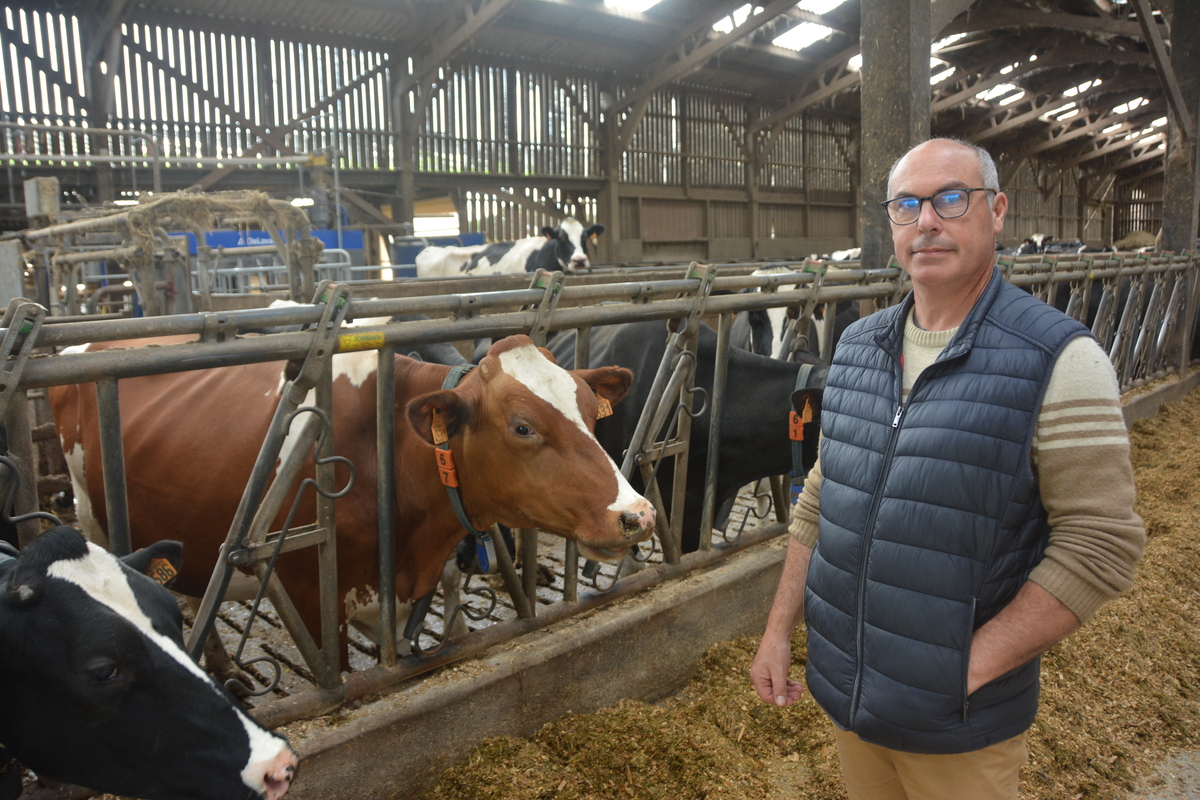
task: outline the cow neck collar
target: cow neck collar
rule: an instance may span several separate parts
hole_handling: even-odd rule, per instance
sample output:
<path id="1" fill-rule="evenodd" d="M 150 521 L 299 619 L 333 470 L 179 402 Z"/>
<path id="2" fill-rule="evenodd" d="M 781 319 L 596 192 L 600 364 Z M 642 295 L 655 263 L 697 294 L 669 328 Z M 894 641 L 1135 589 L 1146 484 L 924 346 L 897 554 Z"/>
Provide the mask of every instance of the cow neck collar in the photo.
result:
<path id="1" fill-rule="evenodd" d="M 804 425 L 812 421 L 812 413 L 810 401 L 806 396 L 804 413 L 800 414 L 794 410 L 789 413 L 789 434 L 793 464 L 792 479 L 793 486 L 802 486 L 805 478 L 805 472 L 803 468 L 803 451 Z M 807 387 L 814 365 L 806 363 L 801 365 L 798 371 L 793 392 Z"/>
<path id="2" fill-rule="evenodd" d="M 477 560 L 481 571 L 487 573 L 495 571 L 496 561 L 493 540 L 490 531 L 480 531 L 473 526 L 466 513 L 463 504 L 448 438 L 439 437 L 435 431 L 435 443 L 438 437 L 444 440 L 435 444 L 440 479 L 445 486 L 452 507 L 460 523 L 475 540 Z M 474 367 L 471 363 L 453 366 L 442 383 L 442 390 L 453 390 Z M 440 423 L 435 416 L 435 430 Z"/>

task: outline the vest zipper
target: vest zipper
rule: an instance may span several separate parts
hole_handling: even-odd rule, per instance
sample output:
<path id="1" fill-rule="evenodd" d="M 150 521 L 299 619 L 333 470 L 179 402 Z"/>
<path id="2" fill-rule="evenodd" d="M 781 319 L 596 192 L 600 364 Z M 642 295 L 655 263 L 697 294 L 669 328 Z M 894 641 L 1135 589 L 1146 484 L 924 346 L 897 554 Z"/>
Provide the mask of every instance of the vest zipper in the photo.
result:
<path id="1" fill-rule="evenodd" d="M 883 486 L 890 471 L 891 461 L 898 436 L 898 428 L 906 406 L 901 400 L 892 423 L 893 429 L 883 461 L 884 467 L 879 478 L 864 532 L 860 555 L 859 576 L 856 610 L 856 643 L 855 676 L 852 690 L 850 712 L 848 721 L 852 729 L 860 697 L 860 689 L 863 667 L 864 612 L 866 575 L 866 558 L 873 535 L 874 526 L 879 506 L 881 502 Z"/>

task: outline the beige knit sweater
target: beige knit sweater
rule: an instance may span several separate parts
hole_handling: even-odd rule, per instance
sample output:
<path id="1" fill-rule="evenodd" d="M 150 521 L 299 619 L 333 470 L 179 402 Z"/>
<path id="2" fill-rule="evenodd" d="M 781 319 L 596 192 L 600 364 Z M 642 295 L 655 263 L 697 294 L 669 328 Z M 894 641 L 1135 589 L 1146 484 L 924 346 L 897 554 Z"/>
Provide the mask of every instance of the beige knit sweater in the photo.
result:
<path id="1" fill-rule="evenodd" d="M 1093 338 L 1081 336 L 1066 347 L 1055 365 L 1038 419 L 1031 457 L 1051 529 L 1046 554 L 1030 576 L 1086 623 L 1105 601 L 1130 588 L 1135 566 L 1145 547 L 1145 534 L 1140 517 L 1134 512 L 1135 490 L 1128 437 L 1121 410 L 1118 383 L 1108 358 Z M 915 327 L 910 316 L 905 329 L 903 353 L 903 391 L 905 399 L 919 374 L 935 360 L 958 330 L 931 332 Z M 807 476 L 793 513 L 789 531 L 799 542 L 812 548 L 817 540 L 821 471 L 819 459 Z"/>

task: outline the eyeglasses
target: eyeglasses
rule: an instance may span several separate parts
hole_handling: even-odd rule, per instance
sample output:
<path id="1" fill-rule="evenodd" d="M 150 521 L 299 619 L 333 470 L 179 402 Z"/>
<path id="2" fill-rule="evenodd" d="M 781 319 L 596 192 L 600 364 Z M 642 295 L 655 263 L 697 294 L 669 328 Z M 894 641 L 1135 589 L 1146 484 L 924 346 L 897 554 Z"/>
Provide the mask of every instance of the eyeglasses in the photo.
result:
<path id="1" fill-rule="evenodd" d="M 927 197 L 903 196 L 890 199 L 882 202 L 892 222 L 898 225 L 907 225 L 915 223 L 920 216 L 922 205 L 925 201 L 930 201 L 932 207 L 941 219 L 953 219 L 965 215 L 969 208 L 971 193 L 976 191 L 997 192 L 989 188 L 977 188 L 959 189 L 955 188 L 942 191 Z"/>

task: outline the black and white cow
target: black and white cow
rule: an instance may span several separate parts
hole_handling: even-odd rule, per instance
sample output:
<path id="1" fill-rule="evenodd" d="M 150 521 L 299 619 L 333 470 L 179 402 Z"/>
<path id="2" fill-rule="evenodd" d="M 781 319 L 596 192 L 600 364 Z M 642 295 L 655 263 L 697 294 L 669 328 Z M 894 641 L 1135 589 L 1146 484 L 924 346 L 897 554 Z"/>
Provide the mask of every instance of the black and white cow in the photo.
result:
<path id="1" fill-rule="evenodd" d="M 586 228 L 576 219 L 567 216 L 555 229 L 544 225 L 539 236 L 533 236 L 513 242 L 504 242 L 464 247 L 427 247 L 416 255 L 415 261 L 418 277 L 451 277 L 461 275 L 491 275 L 533 272 L 540 268 L 550 271 L 578 272 L 590 269 L 587 245 L 588 240 L 604 232 L 605 226 L 594 224 Z"/>
<path id="2" fill-rule="evenodd" d="M 799 305 L 753 310 L 737 313 L 731 333 L 731 343 L 736 347 L 778 359 L 784 358 L 784 334 L 789 319 L 795 319 L 799 312 Z M 837 305 L 833 334 L 835 343 L 847 326 L 858 318 L 856 303 L 844 302 Z M 821 353 L 823 345 L 824 328 L 820 325 L 821 317 L 815 314 L 809 330 L 805 332 L 807 342 L 798 343 L 799 348 L 814 353 Z M 786 273 L 794 271 L 788 266 L 773 266 L 755 270 L 752 274 L 756 276 Z M 796 291 L 797 286 L 793 284 L 777 287 L 779 293 Z M 823 303 L 815 310 L 822 315 L 828 311 Z"/>
<path id="3" fill-rule="evenodd" d="M 16 556 L 0 554 L 0 744 L 18 760 L 39 775 L 107 792 L 153 800 L 247 800 L 251 798 L 279 799 L 287 792 L 298 761 L 286 740 L 260 727 L 185 653 L 181 633 L 181 612 L 173 596 L 146 573 L 179 569 L 181 545 L 164 541 L 119 560 L 69 527 L 56 527 L 40 535 Z"/>
<path id="4" fill-rule="evenodd" d="M 764 477 L 785 474 L 792 470 L 791 444 L 788 435 L 788 420 L 800 365 L 730 348 L 716 490 L 717 527 L 722 527 L 739 488 Z M 635 379 L 622 403 L 614 407 L 612 415 L 596 421 L 595 437 L 614 460 L 620 462 L 632 436 L 665 350 L 668 331 L 663 320 L 594 327 L 591 342 L 591 365 L 610 364 L 631 368 Z M 698 550 L 705 482 L 711 414 L 708 409 L 693 420 L 683 521 L 682 552 Z M 699 335 L 695 385 L 712 393 L 716 348 L 716 332 L 702 324 Z M 570 368 L 574 365 L 575 331 L 563 331 L 547 345 L 561 367 Z M 817 429 L 813 423 L 803 442 L 805 472 L 816 459 Z M 819 365 L 812 373 L 805 389 L 817 397 L 824 386 L 825 367 Z M 671 487 L 673 478 L 672 458 L 661 466 L 657 477 L 660 487 Z M 821 364 L 813 354 L 801 354 L 804 363 Z M 637 471 L 630 482 L 636 487 L 643 485 Z"/>

